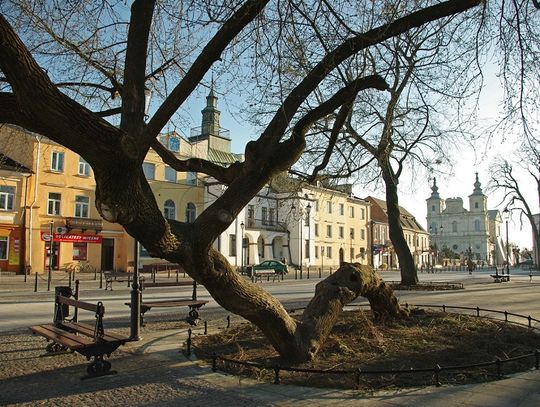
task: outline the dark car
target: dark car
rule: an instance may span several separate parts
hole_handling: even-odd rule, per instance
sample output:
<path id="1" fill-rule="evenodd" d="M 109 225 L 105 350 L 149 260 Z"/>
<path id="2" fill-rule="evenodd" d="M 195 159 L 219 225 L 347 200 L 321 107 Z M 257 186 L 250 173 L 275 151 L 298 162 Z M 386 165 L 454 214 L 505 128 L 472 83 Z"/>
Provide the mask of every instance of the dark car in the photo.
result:
<path id="1" fill-rule="evenodd" d="M 288 269 L 287 265 L 279 261 L 275 260 L 267 260 L 257 265 L 253 266 L 253 270 L 274 270 L 276 274 L 286 274 L 288 273 Z"/>

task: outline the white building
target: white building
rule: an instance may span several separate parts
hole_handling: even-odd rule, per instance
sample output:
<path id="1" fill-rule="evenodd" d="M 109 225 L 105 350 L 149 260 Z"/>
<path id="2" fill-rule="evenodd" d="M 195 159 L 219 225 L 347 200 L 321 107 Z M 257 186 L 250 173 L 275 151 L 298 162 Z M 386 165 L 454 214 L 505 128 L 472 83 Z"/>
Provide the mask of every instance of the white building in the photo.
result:
<path id="1" fill-rule="evenodd" d="M 463 263 L 467 258 L 489 264 L 502 264 L 505 259 L 504 245 L 501 237 L 501 225 L 502 221 L 500 212 L 497 210 L 487 211 L 487 196 L 483 193 L 477 172 L 473 192 L 469 197 L 469 209 L 464 208 L 463 199 L 459 197 L 449 198 L 443 201 L 438 192 L 438 188 L 434 178 L 431 196 L 426 200 L 427 206 L 427 222 L 429 231 L 431 235 L 431 247 L 438 253 L 439 262 L 443 261 L 441 257 L 459 259 Z"/>

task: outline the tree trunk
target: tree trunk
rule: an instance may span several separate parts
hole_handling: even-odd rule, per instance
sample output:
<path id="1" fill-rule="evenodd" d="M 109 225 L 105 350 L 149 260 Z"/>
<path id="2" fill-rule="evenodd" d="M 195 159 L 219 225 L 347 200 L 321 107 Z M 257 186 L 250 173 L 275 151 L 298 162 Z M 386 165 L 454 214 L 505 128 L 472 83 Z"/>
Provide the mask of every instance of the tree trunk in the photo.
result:
<path id="1" fill-rule="evenodd" d="M 386 189 L 386 196 L 387 212 L 390 238 L 392 242 L 399 261 L 401 277 L 401 284 L 406 285 L 416 285 L 418 281 L 417 271 L 415 266 L 413 257 L 404 235 L 400 220 L 399 202 L 397 190 L 397 183 L 394 181 L 395 177 L 390 169 L 385 169 L 381 166 Z"/>
<path id="2" fill-rule="evenodd" d="M 191 267 L 186 266 L 186 271 L 205 287 L 214 299 L 225 309 L 243 317 L 259 327 L 286 363 L 297 363 L 313 359 L 327 338 L 345 306 L 361 295 L 369 300 L 372 311 L 377 318 L 403 317 L 408 315 L 408 311 L 401 308 L 391 289 L 370 266 L 357 264 L 345 263 L 333 274 L 317 284 L 315 294 L 299 321 L 290 316 L 279 301 L 256 284 L 247 281 L 235 272 L 219 252 L 211 250 L 210 256 L 194 258 Z"/>

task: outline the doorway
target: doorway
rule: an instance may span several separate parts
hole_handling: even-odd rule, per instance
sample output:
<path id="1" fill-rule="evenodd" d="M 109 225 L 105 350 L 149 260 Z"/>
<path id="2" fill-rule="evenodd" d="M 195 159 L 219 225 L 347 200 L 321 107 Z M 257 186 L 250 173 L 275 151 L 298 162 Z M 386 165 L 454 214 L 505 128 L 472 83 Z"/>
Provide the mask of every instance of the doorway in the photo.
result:
<path id="1" fill-rule="evenodd" d="M 101 251 L 101 270 L 106 271 L 110 271 L 114 270 L 114 239 L 110 238 L 103 238 L 102 242 Z"/>

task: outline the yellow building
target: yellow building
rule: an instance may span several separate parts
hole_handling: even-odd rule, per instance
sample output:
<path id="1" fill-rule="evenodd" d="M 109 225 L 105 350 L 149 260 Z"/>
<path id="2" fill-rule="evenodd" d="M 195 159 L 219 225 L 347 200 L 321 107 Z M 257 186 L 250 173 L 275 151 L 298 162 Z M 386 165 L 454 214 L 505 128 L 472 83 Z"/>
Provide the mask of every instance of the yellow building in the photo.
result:
<path id="1" fill-rule="evenodd" d="M 44 137 L 13 126 L 3 125 L 0 129 L 0 152 L 4 154 L 3 165 L 0 171 L 0 269 L 23 272 L 26 265 L 34 272 L 45 272 L 50 267 L 54 270 L 64 269 L 73 264 L 85 262 L 100 270 L 126 270 L 132 267 L 135 243 L 120 225 L 107 222 L 101 218 L 95 206 L 95 182 L 91 168 L 78 154 Z M 193 221 L 202 207 L 203 187 L 199 185 L 197 174 L 179 173 L 164 164 L 152 149 L 146 157 L 143 168 L 158 203 L 166 218 Z M 162 142 L 174 151 L 179 158 L 186 158 L 192 154 L 193 145 L 174 133 L 162 137 Z M 160 262 L 148 256 L 144 248 L 140 246 L 140 264 Z"/>
<path id="2" fill-rule="evenodd" d="M 369 235 L 368 230 L 370 215 L 370 206 L 368 202 L 352 195 L 350 189 L 340 187 L 335 189 L 317 187 L 310 187 L 308 196 L 313 199 L 313 211 L 314 266 L 325 268 L 329 267 L 336 268 L 340 263 L 340 258 L 346 262 L 355 262 L 363 264 L 369 264 Z"/>

